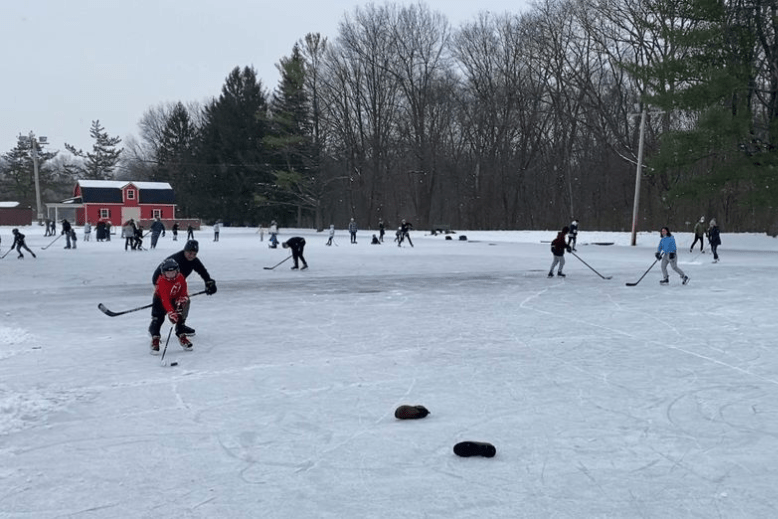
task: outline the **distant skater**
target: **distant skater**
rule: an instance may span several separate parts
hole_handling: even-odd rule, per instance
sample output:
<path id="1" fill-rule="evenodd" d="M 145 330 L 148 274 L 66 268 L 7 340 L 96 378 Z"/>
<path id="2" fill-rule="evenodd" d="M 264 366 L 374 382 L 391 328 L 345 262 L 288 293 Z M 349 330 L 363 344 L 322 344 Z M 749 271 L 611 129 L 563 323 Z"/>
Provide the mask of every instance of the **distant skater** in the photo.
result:
<path id="1" fill-rule="evenodd" d="M 25 235 L 18 231 L 15 227 L 12 231 L 14 236 L 14 240 L 11 246 L 11 250 L 16 249 L 18 253 L 18 259 L 22 259 L 25 257 L 21 251 L 22 248 L 26 250 L 36 259 L 36 256 L 27 246 L 25 242 Z"/>
<path id="2" fill-rule="evenodd" d="M 709 228 L 707 232 L 710 246 L 712 252 L 714 257 L 713 263 L 719 263 L 719 257 L 717 251 L 719 246 L 721 245 L 720 232 L 715 218 L 711 218 L 709 225 Z"/>
<path id="3" fill-rule="evenodd" d="M 694 228 L 694 240 L 690 248 L 690 253 L 692 252 L 695 245 L 699 240 L 700 244 L 700 252 L 703 253 L 705 230 L 704 225 L 705 217 L 703 216 L 696 224 Z"/>
<path id="4" fill-rule="evenodd" d="M 304 258 L 303 253 L 306 242 L 304 238 L 300 237 L 293 237 L 282 243 L 282 247 L 285 249 L 291 249 L 293 261 L 294 264 L 291 270 L 297 270 L 299 267 L 299 262 L 302 262 L 301 270 L 304 270 L 308 268 L 307 262 Z"/>
<path id="5" fill-rule="evenodd" d="M 572 218 L 572 221 L 569 227 L 568 241 L 568 245 L 569 245 L 572 251 L 576 251 L 578 228 L 579 224 L 576 218 Z"/>

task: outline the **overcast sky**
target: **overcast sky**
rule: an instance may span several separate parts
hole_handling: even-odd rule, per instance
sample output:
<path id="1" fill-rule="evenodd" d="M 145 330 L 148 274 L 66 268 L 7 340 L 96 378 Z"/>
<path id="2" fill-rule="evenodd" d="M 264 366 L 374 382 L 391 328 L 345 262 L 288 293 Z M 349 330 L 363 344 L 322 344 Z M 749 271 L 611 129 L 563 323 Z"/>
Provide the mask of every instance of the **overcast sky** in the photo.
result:
<path id="1" fill-rule="evenodd" d="M 354 0 L 307 1 L 205 0 L 45 0 L 25 1 L 1 0 L 0 4 L 0 54 L 4 79 L 0 83 L 0 153 L 6 153 L 16 145 L 17 135 L 31 132 L 48 137 L 50 150 L 63 150 L 65 141 L 87 151 L 94 144 L 89 135 L 92 120 L 99 120 L 110 136 L 138 136 L 137 123 L 147 109 L 165 102 L 205 101 L 219 94 L 227 74 L 235 67 L 254 66 L 268 91 L 276 87 L 279 77 L 275 66 L 281 57 L 290 55 L 293 44 L 311 31 L 333 39 L 344 14 L 371 2 Z M 481 10 L 495 13 L 520 12 L 529 9 L 529 0 L 425 0 L 426 6 L 445 15 L 454 27 L 475 18 Z M 401 5 L 410 5 L 410 1 L 397 1 Z"/>

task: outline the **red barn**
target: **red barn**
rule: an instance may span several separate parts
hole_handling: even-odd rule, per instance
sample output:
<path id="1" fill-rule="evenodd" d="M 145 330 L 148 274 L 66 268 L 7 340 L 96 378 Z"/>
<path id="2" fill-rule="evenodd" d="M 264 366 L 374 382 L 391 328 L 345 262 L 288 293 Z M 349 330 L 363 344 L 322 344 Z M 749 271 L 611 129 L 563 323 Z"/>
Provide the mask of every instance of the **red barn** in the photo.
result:
<path id="1" fill-rule="evenodd" d="M 164 221 L 174 221 L 176 207 L 173 190 L 169 183 L 163 182 L 79 180 L 74 189 L 74 197 L 72 201 L 76 210 L 76 225 L 83 225 L 85 221 L 95 224 L 100 221 L 111 221 L 113 225 L 120 225 L 131 218 L 138 222 L 145 220 L 152 220 L 158 217 Z"/>

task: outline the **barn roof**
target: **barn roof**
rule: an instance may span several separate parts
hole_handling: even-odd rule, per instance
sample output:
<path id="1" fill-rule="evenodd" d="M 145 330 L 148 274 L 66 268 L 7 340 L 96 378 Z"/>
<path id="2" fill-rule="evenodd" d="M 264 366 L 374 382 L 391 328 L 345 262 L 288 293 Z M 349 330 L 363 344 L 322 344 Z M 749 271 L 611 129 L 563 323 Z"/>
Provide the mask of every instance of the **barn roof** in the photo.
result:
<path id="1" fill-rule="evenodd" d="M 142 204 L 175 204 L 174 192 L 170 184 L 165 182 L 121 181 L 79 180 L 81 195 L 84 203 L 123 203 L 123 197 L 122 190 L 129 185 L 135 186 L 138 190 L 138 202 Z"/>

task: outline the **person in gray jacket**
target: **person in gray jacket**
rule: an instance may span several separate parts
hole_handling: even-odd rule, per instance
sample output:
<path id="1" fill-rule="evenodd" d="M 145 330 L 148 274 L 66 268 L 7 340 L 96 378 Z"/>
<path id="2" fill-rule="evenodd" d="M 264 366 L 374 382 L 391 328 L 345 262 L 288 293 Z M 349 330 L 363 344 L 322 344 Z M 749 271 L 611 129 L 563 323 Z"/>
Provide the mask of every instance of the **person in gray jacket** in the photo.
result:
<path id="1" fill-rule="evenodd" d="M 164 225 L 158 216 L 154 221 L 151 226 L 151 242 L 150 249 L 155 249 L 160 235 L 165 236 L 166 229 Z"/>

